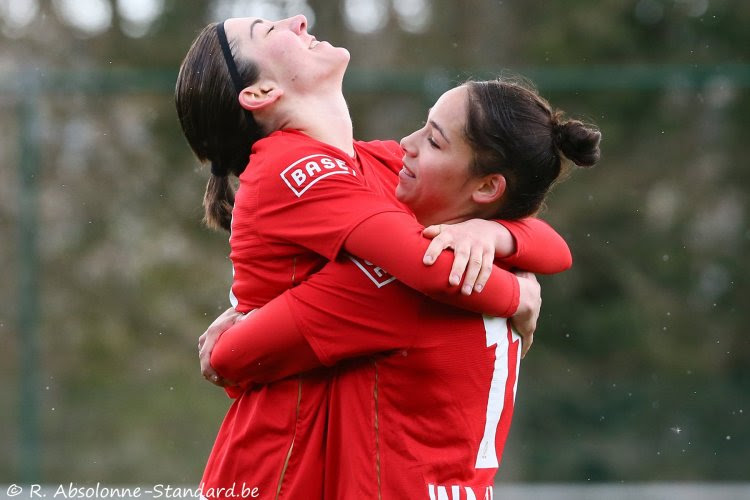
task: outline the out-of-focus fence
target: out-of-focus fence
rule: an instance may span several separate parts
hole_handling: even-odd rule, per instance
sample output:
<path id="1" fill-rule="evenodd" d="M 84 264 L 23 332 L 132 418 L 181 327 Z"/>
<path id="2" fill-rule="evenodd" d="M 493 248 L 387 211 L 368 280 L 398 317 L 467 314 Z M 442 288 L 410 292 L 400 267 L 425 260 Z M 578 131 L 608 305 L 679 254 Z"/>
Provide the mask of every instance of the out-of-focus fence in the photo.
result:
<path id="1" fill-rule="evenodd" d="M 20 355 L 18 365 L 23 370 L 18 379 L 18 424 L 21 455 L 19 480 L 29 483 L 39 479 L 41 447 L 39 429 L 39 353 L 39 319 L 44 313 L 39 303 L 39 256 L 38 183 L 41 167 L 40 152 L 35 143 L 39 130 L 41 98 L 69 94 L 84 95 L 157 94 L 166 95 L 172 92 L 175 76 L 173 71 L 134 71 L 106 71 L 41 73 L 34 71 L 0 77 L 0 86 L 5 102 L 15 102 L 18 127 L 18 197 L 19 203 L 16 240 L 18 260 L 17 289 L 17 340 Z M 605 90 L 700 89 L 717 81 L 729 82 L 734 88 L 747 89 L 750 85 L 750 64 L 724 64 L 713 66 L 655 66 L 609 67 L 525 68 L 517 71 L 533 80 L 542 91 L 574 92 L 580 90 Z M 720 499 L 750 498 L 747 485 L 660 485 L 574 486 L 563 485 L 517 486 L 497 486 L 497 498 L 514 499 L 539 498 L 562 499 L 606 498 L 611 499 L 639 498 Z M 351 69 L 345 82 L 346 92 L 350 95 L 378 92 L 412 94 L 420 97 L 427 103 L 455 83 L 459 76 L 443 70 L 431 73 L 373 72 Z M 490 72 L 476 71 L 473 77 L 496 76 Z M 11 497 L 4 487 L 0 494 Z"/>

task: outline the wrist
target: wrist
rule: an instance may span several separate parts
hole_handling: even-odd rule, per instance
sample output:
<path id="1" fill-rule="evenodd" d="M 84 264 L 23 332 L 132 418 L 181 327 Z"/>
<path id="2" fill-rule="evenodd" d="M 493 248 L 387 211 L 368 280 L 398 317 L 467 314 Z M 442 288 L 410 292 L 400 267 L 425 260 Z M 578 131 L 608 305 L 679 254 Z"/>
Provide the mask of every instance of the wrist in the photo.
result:
<path id="1" fill-rule="evenodd" d="M 502 223 L 493 221 L 495 232 L 495 256 L 498 258 L 504 258 L 513 255 L 516 251 L 516 244 L 515 239 L 510 231 Z"/>
<path id="2" fill-rule="evenodd" d="M 528 280 L 517 276 L 519 288 L 519 298 L 517 310 L 514 316 L 521 317 L 525 317 L 532 313 L 535 306 L 534 292 Z"/>

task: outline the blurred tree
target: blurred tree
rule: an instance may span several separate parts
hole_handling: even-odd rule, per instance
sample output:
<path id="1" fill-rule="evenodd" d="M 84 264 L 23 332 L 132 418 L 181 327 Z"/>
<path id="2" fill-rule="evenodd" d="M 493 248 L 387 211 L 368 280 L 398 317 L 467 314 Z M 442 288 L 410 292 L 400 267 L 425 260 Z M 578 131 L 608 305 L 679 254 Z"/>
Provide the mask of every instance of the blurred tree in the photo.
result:
<path id="1" fill-rule="evenodd" d="M 367 0 L 334 2 L 153 0 L 146 21 L 124 7 L 126 0 L 90 2 L 102 20 L 80 29 L 64 13 L 77 2 L 0 1 L 0 69 L 5 76 L 0 97 L 0 226 L 5 242 L 0 248 L 0 272 L 11 279 L 0 290 L 0 331 L 12 356 L 2 368 L 0 434 L 0 482 L 16 481 L 18 455 L 16 389 L 24 372 L 15 360 L 18 347 L 15 329 L 18 193 L 20 75 L 25 73 L 48 88 L 35 102 L 42 129 L 35 139 L 40 157 L 41 333 L 43 362 L 40 374 L 44 481 L 195 483 L 228 400 L 200 379 L 195 358 L 195 338 L 225 306 L 230 274 L 225 235 L 202 229 L 200 203 L 205 176 L 181 136 L 168 87 L 188 46 L 200 28 L 223 12 L 283 12 L 312 8 L 316 36 L 350 48 L 352 58 L 346 86 L 358 138 L 399 137 L 418 127 L 441 90 L 469 76 L 488 76 L 509 70 L 532 75 L 553 104 L 598 124 L 604 132 L 604 156 L 598 168 L 579 172 L 555 190 L 544 214 L 570 242 L 576 262 L 572 272 L 543 281 L 545 305 L 535 348 L 524 363 L 516 421 L 498 479 L 503 481 L 749 480 L 743 458 L 749 444 L 750 341 L 742 334 L 750 313 L 741 305 L 750 294 L 750 270 L 743 257 L 748 251 L 748 177 L 744 151 L 750 104 L 747 93 L 750 4 L 738 0 L 530 1 Z M 643 76 L 624 82 L 622 69 L 644 66 Z M 124 70 L 149 70 L 150 87 Z M 117 82 L 146 90 L 115 92 Z M 574 85 L 555 85 L 572 74 Z"/>

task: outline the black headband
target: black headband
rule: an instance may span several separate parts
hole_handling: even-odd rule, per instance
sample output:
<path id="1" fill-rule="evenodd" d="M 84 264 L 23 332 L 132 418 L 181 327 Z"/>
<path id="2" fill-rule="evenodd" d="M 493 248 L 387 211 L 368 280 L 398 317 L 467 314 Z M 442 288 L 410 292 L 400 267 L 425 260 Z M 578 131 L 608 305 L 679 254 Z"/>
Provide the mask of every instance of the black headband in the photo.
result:
<path id="1" fill-rule="evenodd" d="M 228 42 L 224 26 L 224 22 L 217 23 L 217 34 L 226 64 L 238 96 L 244 88 L 244 85 L 240 76 Z"/>
<path id="2" fill-rule="evenodd" d="M 238 97 L 245 87 L 240 75 L 229 45 L 224 26 L 224 21 L 217 23 L 216 28 L 217 35 L 222 51 L 225 62 Z M 211 172 L 214 176 L 223 177 L 227 176 L 229 172 L 216 162 L 211 161 Z M 246 116 L 248 124 L 252 130 L 256 129 L 257 125 L 251 112 L 244 108 L 241 108 Z"/>

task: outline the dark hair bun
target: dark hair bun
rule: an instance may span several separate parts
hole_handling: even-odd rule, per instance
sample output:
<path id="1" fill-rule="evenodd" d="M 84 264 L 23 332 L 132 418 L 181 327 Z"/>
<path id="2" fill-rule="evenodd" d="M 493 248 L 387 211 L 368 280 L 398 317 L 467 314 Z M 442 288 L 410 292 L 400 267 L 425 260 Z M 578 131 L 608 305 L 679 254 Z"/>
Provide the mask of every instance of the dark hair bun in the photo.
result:
<path id="1" fill-rule="evenodd" d="M 577 120 L 568 120 L 555 126 L 555 143 L 557 147 L 563 154 L 567 158 L 577 165 L 584 167 L 592 166 L 600 159 L 600 150 L 599 145 L 601 138 L 601 132 L 595 128 L 588 126 Z"/>

